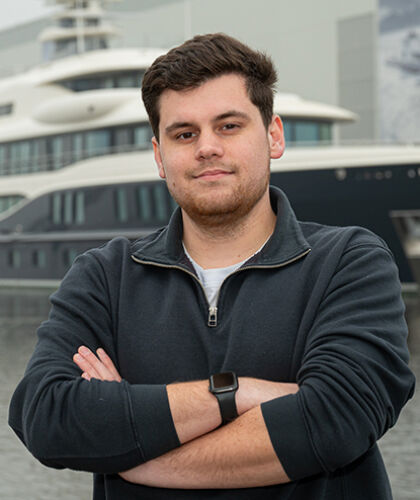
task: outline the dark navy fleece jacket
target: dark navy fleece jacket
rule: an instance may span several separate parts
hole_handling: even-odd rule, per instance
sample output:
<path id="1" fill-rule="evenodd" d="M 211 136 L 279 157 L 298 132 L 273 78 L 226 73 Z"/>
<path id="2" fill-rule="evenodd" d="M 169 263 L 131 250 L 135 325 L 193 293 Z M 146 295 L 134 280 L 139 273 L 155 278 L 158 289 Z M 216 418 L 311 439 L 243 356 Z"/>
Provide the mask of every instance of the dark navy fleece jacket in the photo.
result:
<path id="1" fill-rule="evenodd" d="M 168 227 L 134 243 L 120 237 L 79 257 L 53 296 L 50 318 L 38 328 L 38 344 L 11 402 L 9 423 L 31 452 L 46 466 L 94 471 L 95 475 L 94 499 L 253 498 L 302 500 L 391 499 L 391 491 L 376 441 L 393 425 L 414 388 L 414 378 L 408 367 L 407 334 L 396 266 L 388 249 L 381 239 L 361 228 L 336 228 L 297 221 L 284 193 L 273 187 L 270 194 L 277 217 L 276 230 L 261 252 L 224 281 L 218 299 L 217 323 L 210 327 L 208 305 L 202 288 L 187 261 L 181 244 L 182 226 L 180 213 L 176 211 Z M 300 392 L 262 404 L 262 412 L 275 450 L 292 483 L 245 490 L 175 490 L 143 487 L 125 482 L 116 474 L 180 446 L 168 404 L 165 385 L 175 381 L 206 379 L 210 374 L 233 369 L 239 375 L 300 384 Z M 124 380 L 120 383 L 83 380 L 71 357 L 82 343 L 93 349 L 101 346 L 110 354 Z"/>

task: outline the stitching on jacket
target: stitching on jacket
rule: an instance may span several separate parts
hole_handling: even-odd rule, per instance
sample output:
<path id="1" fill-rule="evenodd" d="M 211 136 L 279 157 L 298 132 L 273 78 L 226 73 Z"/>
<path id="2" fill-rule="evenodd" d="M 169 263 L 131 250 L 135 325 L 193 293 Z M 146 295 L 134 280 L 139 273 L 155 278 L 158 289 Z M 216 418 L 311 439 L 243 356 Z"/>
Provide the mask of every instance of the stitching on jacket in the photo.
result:
<path id="1" fill-rule="evenodd" d="M 343 256 L 350 251 L 360 248 L 374 248 L 382 250 L 389 254 L 394 261 L 394 257 L 390 249 L 377 243 L 359 243 L 348 247 L 342 252 L 341 256 Z"/>

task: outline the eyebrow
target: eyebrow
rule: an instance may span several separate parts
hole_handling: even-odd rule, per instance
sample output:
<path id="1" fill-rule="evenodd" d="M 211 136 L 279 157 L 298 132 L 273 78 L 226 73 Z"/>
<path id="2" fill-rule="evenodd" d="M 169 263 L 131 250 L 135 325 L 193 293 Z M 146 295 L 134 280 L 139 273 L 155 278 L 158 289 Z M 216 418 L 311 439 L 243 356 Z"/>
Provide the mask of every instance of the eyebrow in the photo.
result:
<path id="1" fill-rule="evenodd" d="M 239 118 L 249 120 L 249 115 L 243 112 L 235 110 L 229 110 L 217 116 L 211 122 L 217 122 L 229 118 Z M 194 123 L 185 121 L 186 122 L 175 122 L 171 124 L 165 128 L 165 134 L 169 134 L 175 130 L 188 127 L 194 126 Z"/>

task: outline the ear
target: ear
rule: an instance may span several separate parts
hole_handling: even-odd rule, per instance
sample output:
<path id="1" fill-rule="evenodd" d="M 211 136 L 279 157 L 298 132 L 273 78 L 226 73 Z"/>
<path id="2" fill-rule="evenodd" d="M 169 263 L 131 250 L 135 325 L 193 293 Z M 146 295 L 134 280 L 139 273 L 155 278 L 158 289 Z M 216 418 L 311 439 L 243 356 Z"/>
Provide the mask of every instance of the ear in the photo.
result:
<path id="1" fill-rule="evenodd" d="M 166 176 L 163 165 L 162 158 L 160 150 L 160 146 L 156 137 L 152 137 L 152 142 L 154 154 L 156 164 L 157 164 L 159 176 L 163 179 L 167 178 L 166 177 Z"/>
<path id="2" fill-rule="evenodd" d="M 278 115 L 273 115 L 272 120 L 268 128 L 268 136 L 270 148 L 270 158 L 275 159 L 280 158 L 283 154 L 285 148 L 285 144 L 283 127 L 283 123 Z"/>

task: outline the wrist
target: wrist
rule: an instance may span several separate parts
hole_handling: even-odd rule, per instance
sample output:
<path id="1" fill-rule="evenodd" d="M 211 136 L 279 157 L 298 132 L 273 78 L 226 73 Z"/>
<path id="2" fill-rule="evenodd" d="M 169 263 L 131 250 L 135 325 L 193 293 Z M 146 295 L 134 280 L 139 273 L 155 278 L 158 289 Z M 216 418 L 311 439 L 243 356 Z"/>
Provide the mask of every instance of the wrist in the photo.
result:
<path id="1" fill-rule="evenodd" d="M 209 391 L 217 400 L 219 406 L 222 423 L 223 424 L 229 423 L 238 417 L 238 414 L 236 406 L 236 394 L 238 387 L 238 379 L 235 373 L 230 371 L 231 372 L 223 372 L 212 375 L 209 378 Z"/>
<path id="2" fill-rule="evenodd" d="M 239 377 L 238 380 L 239 384 L 239 388 L 236 394 L 236 405 L 239 416 L 240 415 L 251 409 L 259 404 L 260 402 L 257 396 L 255 388 L 255 383 L 252 382 L 256 380 L 249 377 Z"/>
<path id="3" fill-rule="evenodd" d="M 291 383 L 276 382 L 260 379 L 248 377 L 239 377 L 239 388 L 236 394 L 236 404 L 239 416 L 240 415 L 253 408 L 258 406 L 263 403 L 270 400 L 298 392 L 299 388 L 297 384 Z"/>
<path id="4" fill-rule="evenodd" d="M 217 402 L 212 394 L 208 391 L 208 380 L 185 382 L 170 384 L 166 386 L 169 405 L 173 421 L 180 443 L 183 444 L 217 428 L 221 422 L 220 412 Z"/>

